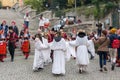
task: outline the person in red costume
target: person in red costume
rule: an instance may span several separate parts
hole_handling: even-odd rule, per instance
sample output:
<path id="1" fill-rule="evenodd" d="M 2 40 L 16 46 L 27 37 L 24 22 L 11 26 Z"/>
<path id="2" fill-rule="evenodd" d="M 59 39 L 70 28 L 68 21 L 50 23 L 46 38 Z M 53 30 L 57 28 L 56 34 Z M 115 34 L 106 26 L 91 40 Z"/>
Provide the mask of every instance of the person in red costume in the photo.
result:
<path id="1" fill-rule="evenodd" d="M 50 30 L 47 35 L 48 35 L 48 43 L 52 42 L 54 37 L 54 31 L 52 30 Z"/>
<path id="2" fill-rule="evenodd" d="M 55 33 L 54 35 L 54 28 L 51 28 L 53 29 L 49 31 L 47 37 L 48 35 L 48 43 L 51 43 L 53 41 Z M 53 63 L 53 50 L 51 50 L 50 57 L 52 60 Z"/>
<path id="3" fill-rule="evenodd" d="M 7 44 L 5 40 L 6 39 L 1 38 L 0 41 L 0 61 L 3 62 L 5 61 L 2 59 L 6 58 L 7 48 Z"/>
<path id="4" fill-rule="evenodd" d="M 24 40 L 22 44 L 22 50 L 26 60 L 27 58 L 28 60 L 30 49 L 30 45 L 29 38 L 28 37 L 24 37 Z"/>

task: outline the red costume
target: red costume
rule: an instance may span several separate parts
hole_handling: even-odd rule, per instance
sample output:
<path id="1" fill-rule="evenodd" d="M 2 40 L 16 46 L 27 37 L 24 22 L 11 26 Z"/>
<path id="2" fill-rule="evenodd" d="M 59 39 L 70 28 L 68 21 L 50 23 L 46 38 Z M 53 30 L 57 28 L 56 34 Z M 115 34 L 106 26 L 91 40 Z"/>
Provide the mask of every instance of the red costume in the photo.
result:
<path id="1" fill-rule="evenodd" d="M 62 32 L 61 35 L 64 39 L 67 39 L 67 34 L 64 32 Z"/>
<path id="2" fill-rule="evenodd" d="M 48 37 L 48 43 L 52 42 L 54 37 L 54 33 L 53 35 L 50 31 L 47 35 Z M 50 56 L 52 60 L 53 63 L 53 50 L 51 50 Z"/>
<path id="3" fill-rule="evenodd" d="M 48 33 L 48 43 L 52 42 L 54 37 L 54 34 Z"/>
<path id="4" fill-rule="evenodd" d="M 0 41 L 0 61 L 3 62 L 4 62 L 3 59 L 6 58 L 7 48 L 7 43 L 4 41 Z"/>
<path id="5" fill-rule="evenodd" d="M 22 44 L 22 48 L 21 48 L 25 57 L 25 59 L 27 59 L 29 55 L 30 49 L 30 44 L 29 40 L 24 40 Z"/>

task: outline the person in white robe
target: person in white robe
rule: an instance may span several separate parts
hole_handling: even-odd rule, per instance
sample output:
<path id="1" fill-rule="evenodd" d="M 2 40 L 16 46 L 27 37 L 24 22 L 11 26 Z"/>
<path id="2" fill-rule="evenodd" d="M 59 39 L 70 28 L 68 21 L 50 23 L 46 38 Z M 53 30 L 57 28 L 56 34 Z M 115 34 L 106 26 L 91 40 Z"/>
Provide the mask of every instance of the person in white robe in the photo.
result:
<path id="1" fill-rule="evenodd" d="M 71 56 L 75 59 L 76 59 L 76 47 L 69 45 L 69 48 L 71 52 Z"/>
<path id="2" fill-rule="evenodd" d="M 88 49 L 91 53 L 94 58 L 95 56 L 95 48 L 93 40 L 88 40 L 89 45 Z"/>
<path id="3" fill-rule="evenodd" d="M 42 50 L 44 61 L 44 65 L 47 65 L 52 62 L 51 58 L 50 57 L 51 50 L 49 46 L 50 46 L 47 39 L 46 40 L 46 36 L 45 33 L 43 38 L 42 36 L 42 39 L 43 43 L 46 47 L 47 48 Z"/>
<path id="4" fill-rule="evenodd" d="M 66 42 L 66 46 L 67 48 L 65 56 L 66 60 L 66 61 L 70 61 L 71 57 L 77 58 L 76 57 L 76 55 L 75 46 L 70 45 L 69 43 L 71 39 L 69 38 L 71 37 L 66 36 L 69 37 L 65 40 Z"/>
<path id="5" fill-rule="evenodd" d="M 66 45 L 67 49 L 65 55 L 65 57 L 66 61 L 70 61 L 71 57 L 71 52 L 70 48 L 69 41 L 66 41 Z"/>
<path id="6" fill-rule="evenodd" d="M 52 73 L 56 75 L 61 75 L 59 74 L 64 75 L 65 75 L 65 59 L 66 47 L 66 43 L 64 39 L 62 37 L 61 39 L 60 32 L 57 32 L 52 43 L 51 44 L 51 50 L 53 50 L 54 54 L 53 55 L 54 61 L 53 59 Z"/>
<path id="7" fill-rule="evenodd" d="M 85 71 L 86 69 L 86 68 L 89 63 L 88 49 L 87 47 L 88 45 L 88 39 L 84 31 L 83 30 L 79 30 L 78 36 L 77 37 L 75 41 L 72 41 L 68 44 L 75 46 L 77 46 L 76 58 L 76 62 L 79 68 L 79 73 L 82 73 L 84 69 Z"/>
<path id="8" fill-rule="evenodd" d="M 47 46 L 43 44 L 42 37 L 40 34 L 37 34 L 35 40 L 35 52 L 33 65 L 33 69 L 34 71 L 38 71 L 44 68 L 44 61 L 43 52 L 42 51 L 47 48 Z"/>

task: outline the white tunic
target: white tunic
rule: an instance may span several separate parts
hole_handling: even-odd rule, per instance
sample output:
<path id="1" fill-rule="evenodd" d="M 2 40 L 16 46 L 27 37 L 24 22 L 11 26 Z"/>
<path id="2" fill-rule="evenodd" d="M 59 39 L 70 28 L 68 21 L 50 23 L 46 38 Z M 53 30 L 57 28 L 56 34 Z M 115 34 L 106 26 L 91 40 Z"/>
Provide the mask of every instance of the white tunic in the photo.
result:
<path id="1" fill-rule="evenodd" d="M 69 49 L 72 56 L 72 57 L 76 57 L 76 53 L 75 46 L 73 46 L 69 45 Z"/>
<path id="2" fill-rule="evenodd" d="M 30 16 L 27 17 L 26 14 L 24 17 L 24 21 L 30 21 Z"/>
<path id="3" fill-rule="evenodd" d="M 43 49 L 42 52 L 44 60 L 45 65 L 49 65 L 47 64 L 53 61 L 51 59 L 50 56 L 51 51 L 48 43 L 48 40 L 43 37 L 42 39 L 43 43 L 46 47 L 46 49 Z"/>
<path id="4" fill-rule="evenodd" d="M 88 50 L 91 52 L 92 56 L 95 56 L 95 51 L 94 42 L 91 40 L 88 41 L 89 45 Z"/>
<path id="5" fill-rule="evenodd" d="M 52 73 L 55 74 L 65 74 L 65 55 L 66 47 L 66 43 L 64 39 L 62 37 L 61 41 L 57 42 L 54 40 L 53 41 L 51 44 L 51 49 L 54 50 L 53 56 L 54 60 L 53 59 Z"/>
<path id="6" fill-rule="evenodd" d="M 83 37 L 84 38 L 77 37 L 75 41 L 70 42 L 70 45 L 77 46 L 76 60 L 77 64 L 80 65 L 88 65 L 89 63 L 88 51 L 87 47 L 88 45 L 88 41 L 87 36 Z"/>
<path id="7" fill-rule="evenodd" d="M 42 50 L 46 49 L 46 46 L 42 44 L 42 43 L 37 37 L 35 40 L 35 52 L 33 66 L 33 70 L 35 70 L 39 68 L 44 68 L 44 59 L 43 55 Z"/>
<path id="8" fill-rule="evenodd" d="M 39 27 L 42 26 L 44 26 L 45 20 L 45 18 L 43 16 L 41 20 L 39 17 Z"/>
<path id="9" fill-rule="evenodd" d="M 66 41 L 66 45 L 67 49 L 65 55 L 66 62 L 67 61 L 69 61 L 71 57 L 71 53 L 70 46 L 68 41 Z"/>
<path id="10" fill-rule="evenodd" d="M 76 56 L 75 46 L 70 45 L 68 40 L 67 42 L 66 40 L 66 48 L 67 46 L 66 56 L 65 56 L 67 61 L 69 61 L 71 57 L 72 54 L 73 57 L 77 57 Z"/>

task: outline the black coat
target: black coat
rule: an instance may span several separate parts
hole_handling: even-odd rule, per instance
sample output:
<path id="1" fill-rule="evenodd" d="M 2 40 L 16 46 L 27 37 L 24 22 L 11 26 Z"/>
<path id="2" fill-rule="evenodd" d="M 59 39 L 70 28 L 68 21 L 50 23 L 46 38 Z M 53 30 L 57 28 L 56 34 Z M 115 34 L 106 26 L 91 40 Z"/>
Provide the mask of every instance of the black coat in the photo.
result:
<path id="1" fill-rule="evenodd" d="M 13 30 L 17 35 L 19 35 L 19 31 L 17 26 L 15 26 L 14 25 Z"/>

